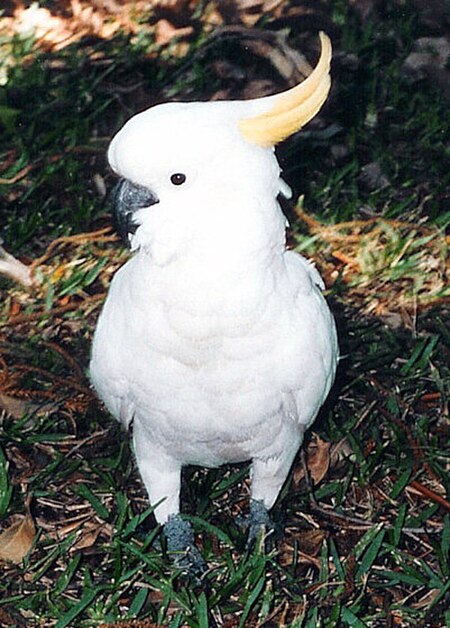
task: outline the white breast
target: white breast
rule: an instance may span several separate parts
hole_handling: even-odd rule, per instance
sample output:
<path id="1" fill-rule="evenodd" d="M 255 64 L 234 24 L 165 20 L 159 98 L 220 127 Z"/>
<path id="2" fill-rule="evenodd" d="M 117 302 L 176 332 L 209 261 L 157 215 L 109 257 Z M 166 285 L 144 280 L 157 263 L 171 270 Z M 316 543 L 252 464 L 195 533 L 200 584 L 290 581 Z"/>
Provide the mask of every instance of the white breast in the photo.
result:
<path id="1" fill-rule="evenodd" d="M 337 352 L 334 324 L 327 307 L 314 281 L 314 274 L 297 255 L 288 252 L 274 269 L 264 269 L 264 274 L 247 277 L 245 273 L 208 286 L 201 286 L 201 278 L 195 283 L 185 268 L 186 276 L 146 267 L 145 255 L 137 255 L 118 272 L 112 283 L 94 338 L 91 367 L 91 377 L 99 395 L 116 418 L 127 424 L 134 416 L 146 427 L 150 438 L 183 462 L 211 466 L 248 459 L 257 454 L 275 455 L 280 448 L 288 447 L 296 430 L 304 430 L 314 418 L 327 393 L 334 374 Z"/>

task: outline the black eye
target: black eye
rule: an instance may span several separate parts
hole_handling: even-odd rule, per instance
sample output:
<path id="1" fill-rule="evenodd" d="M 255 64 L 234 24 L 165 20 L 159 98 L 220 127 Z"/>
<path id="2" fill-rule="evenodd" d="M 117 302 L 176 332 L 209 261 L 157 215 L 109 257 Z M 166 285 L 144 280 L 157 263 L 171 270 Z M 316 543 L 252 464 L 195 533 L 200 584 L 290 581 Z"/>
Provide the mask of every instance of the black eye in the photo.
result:
<path id="1" fill-rule="evenodd" d="M 183 184 L 186 180 L 186 175 L 182 173 L 176 173 L 172 175 L 171 174 L 170 180 L 172 184 L 178 186 Z"/>

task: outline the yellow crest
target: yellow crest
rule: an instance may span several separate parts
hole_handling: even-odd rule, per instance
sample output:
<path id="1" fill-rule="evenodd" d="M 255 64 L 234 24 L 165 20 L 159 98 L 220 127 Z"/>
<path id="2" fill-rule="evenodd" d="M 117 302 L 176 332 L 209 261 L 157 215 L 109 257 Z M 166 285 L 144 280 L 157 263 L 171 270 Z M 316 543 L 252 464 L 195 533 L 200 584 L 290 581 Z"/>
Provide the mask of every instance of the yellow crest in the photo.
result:
<path id="1" fill-rule="evenodd" d="M 238 123 L 239 129 L 245 138 L 255 144 L 266 147 L 272 146 L 285 139 L 297 131 L 313 118 L 319 111 L 326 99 L 330 89 L 331 82 L 329 74 L 332 50 L 331 43 L 328 36 L 321 31 L 320 35 L 321 47 L 321 55 L 316 67 L 307 79 L 298 85 L 278 95 L 267 97 L 275 103 L 270 110 L 253 117 L 241 119 Z"/>

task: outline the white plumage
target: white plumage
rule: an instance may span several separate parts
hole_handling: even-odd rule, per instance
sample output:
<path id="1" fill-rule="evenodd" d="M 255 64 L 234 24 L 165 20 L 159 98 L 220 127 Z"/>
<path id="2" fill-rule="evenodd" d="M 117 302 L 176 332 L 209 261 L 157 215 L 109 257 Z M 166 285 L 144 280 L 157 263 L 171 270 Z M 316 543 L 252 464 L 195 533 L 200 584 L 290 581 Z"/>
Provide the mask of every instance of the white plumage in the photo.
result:
<path id="1" fill-rule="evenodd" d="M 338 352 L 334 322 L 320 290 L 324 287 L 317 271 L 301 256 L 285 249 L 285 220 L 276 198 L 285 189 L 272 146 L 292 131 L 289 126 L 264 134 L 273 111 L 285 116 L 293 90 L 302 88 L 300 105 L 306 109 L 296 129 L 315 113 L 328 93 L 329 40 L 321 34 L 323 50 L 317 69 L 303 84 L 284 94 L 250 101 L 203 103 L 173 103 L 156 106 L 132 118 L 112 140 L 108 157 L 113 170 L 125 180 L 117 197 L 118 211 L 135 254 L 115 275 L 95 332 L 90 370 L 93 384 L 112 415 L 128 426 L 132 422 L 136 459 L 158 521 L 163 524 L 179 512 L 180 467 L 191 464 L 209 467 L 247 460 L 252 460 L 252 499 L 272 508 L 305 434 L 326 397 L 334 378 Z M 249 131 L 245 123 L 261 120 L 263 130 Z M 311 98 L 317 99 L 317 89 L 326 92 L 311 109 Z M 310 95 L 304 85 L 311 81 Z"/>

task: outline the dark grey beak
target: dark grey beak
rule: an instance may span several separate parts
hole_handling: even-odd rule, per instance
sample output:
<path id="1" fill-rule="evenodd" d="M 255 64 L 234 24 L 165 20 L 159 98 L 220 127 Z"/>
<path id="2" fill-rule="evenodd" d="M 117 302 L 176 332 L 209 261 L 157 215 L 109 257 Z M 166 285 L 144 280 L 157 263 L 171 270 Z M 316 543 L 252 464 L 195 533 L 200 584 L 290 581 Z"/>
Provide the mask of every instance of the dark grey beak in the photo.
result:
<path id="1" fill-rule="evenodd" d="M 139 225 L 133 218 L 136 211 L 142 208 L 152 206 L 160 201 L 150 190 L 143 186 L 132 183 L 125 179 L 121 179 L 112 191 L 112 197 L 113 213 L 116 230 L 128 246 L 130 246 L 130 235 L 135 233 Z"/>

